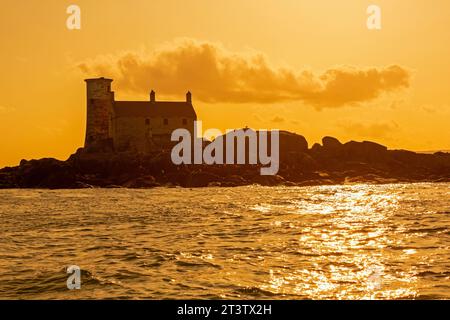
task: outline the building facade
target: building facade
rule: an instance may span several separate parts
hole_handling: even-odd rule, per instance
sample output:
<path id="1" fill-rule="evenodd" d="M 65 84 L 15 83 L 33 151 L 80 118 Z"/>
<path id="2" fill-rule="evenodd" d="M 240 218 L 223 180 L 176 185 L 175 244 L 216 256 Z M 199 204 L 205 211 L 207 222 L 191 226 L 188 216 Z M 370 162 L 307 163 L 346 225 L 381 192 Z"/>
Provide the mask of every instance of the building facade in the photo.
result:
<path id="1" fill-rule="evenodd" d="M 186 95 L 186 100 L 177 102 L 167 101 L 157 101 L 155 92 L 151 91 L 149 101 L 116 101 L 111 88 L 112 79 L 97 78 L 95 79 L 86 79 L 87 87 L 87 110 L 85 148 L 89 151 L 95 151 L 112 150 L 118 152 L 125 152 L 148 153 L 169 149 L 173 146 L 171 135 L 175 129 L 184 128 L 190 131 L 194 138 L 194 121 L 198 119 L 192 103 L 192 96 L 189 91 Z"/>

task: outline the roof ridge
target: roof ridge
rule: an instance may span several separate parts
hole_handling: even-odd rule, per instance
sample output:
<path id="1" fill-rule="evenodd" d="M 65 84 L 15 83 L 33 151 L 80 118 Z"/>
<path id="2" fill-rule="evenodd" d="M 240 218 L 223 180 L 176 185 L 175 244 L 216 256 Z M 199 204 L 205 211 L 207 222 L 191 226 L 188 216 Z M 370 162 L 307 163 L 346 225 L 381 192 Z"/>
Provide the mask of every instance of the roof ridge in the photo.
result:
<path id="1" fill-rule="evenodd" d="M 155 101 L 135 100 L 131 101 L 123 100 L 116 100 L 113 102 L 126 103 L 180 103 L 189 104 L 189 102 L 180 100 L 181 101 L 169 101 L 159 100 Z"/>
<path id="2" fill-rule="evenodd" d="M 185 101 L 157 101 L 153 102 L 149 101 L 114 101 L 114 108 L 115 114 L 119 117 L 150 117 L 154 116 L 177 117 L 196 117 L 196 113 L 192 105 Z"/>

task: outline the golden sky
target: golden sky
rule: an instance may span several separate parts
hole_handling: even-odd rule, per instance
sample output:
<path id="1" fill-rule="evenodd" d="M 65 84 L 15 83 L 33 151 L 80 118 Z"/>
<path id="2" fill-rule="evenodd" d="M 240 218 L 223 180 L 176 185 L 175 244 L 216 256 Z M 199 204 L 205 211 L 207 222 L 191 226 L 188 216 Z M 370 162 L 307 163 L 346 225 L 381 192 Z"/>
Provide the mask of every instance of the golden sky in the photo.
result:
<path id="1" fill-rule="evenodd" d="M 84 143 L 85 115 L 85 78 L 99 76 L 112 77 L 116 99 L 146 100 L 151 89 L 156 89 L 158 99 L 184 99 L 185 91 L 192 90 L 194 104 L 204 127 L 222 129 L 248 126 L 258 129 L 284 129 L 303 134 L 311 145 L 326 135 L 332 135 L 344 142 L 352 139 L 377 141 L 390 147 L 421 151 L 450 149 L 450 30 L 450 0 L 344 0 L 340 1 L 322 0 L 151 0 L 75 0 L 71 1 L 53 0 L 2 0 L 0 15 L 0 94 L 0 166 L 15 165 L 22 159 L 46 157 L 66 158 Z M 378 4 L 382 11 L 382 30 L 368 30 L 366 9 L 371 4 Z M 67 7 L 76 3 L 81 9 L 81 30 L 66 29 Z"/>

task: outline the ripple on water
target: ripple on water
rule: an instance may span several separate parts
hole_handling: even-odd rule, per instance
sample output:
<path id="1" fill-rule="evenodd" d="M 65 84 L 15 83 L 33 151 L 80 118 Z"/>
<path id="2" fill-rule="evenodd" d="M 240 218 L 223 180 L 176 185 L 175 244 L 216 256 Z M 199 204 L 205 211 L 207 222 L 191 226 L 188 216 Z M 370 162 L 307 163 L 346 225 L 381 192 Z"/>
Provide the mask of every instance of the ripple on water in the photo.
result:
<path id="1" fill-rule="evenodd" d="M 106 189 L 84 190 L 0 190 L 0 253 L 0 298 L 61 299 L 125 298 L 272 299 L 306 298 L 321 299 L 412 298 L 435 299 L 450 299 L 450 237 L 449 184 L 400 184 L 396 185 L 370 185 L 295 187 L 257 187 L 187 189 L 159 188 L 148 190 Z M 68 291 L 66 285 L 68 265 L 79 265 L 82 270 L 82 290 Z"/>

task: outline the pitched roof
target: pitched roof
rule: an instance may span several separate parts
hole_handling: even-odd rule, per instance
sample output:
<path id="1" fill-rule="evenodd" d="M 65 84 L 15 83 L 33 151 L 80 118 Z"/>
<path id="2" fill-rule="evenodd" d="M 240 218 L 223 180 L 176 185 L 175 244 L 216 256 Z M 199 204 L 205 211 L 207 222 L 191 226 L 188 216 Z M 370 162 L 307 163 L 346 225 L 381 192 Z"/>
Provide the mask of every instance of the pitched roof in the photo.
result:
<path id="1" fill-rule="evenodd" d="M 183 117 L 196 118 L 196 114 L 193 105 L 184 101 L 180 102 L 174 102 L 158 101 L 154 102 L 146 101 L 114 101 L 114 109 L 116 117 L 165 117 L 169 118 L 174 117 Z"/>

